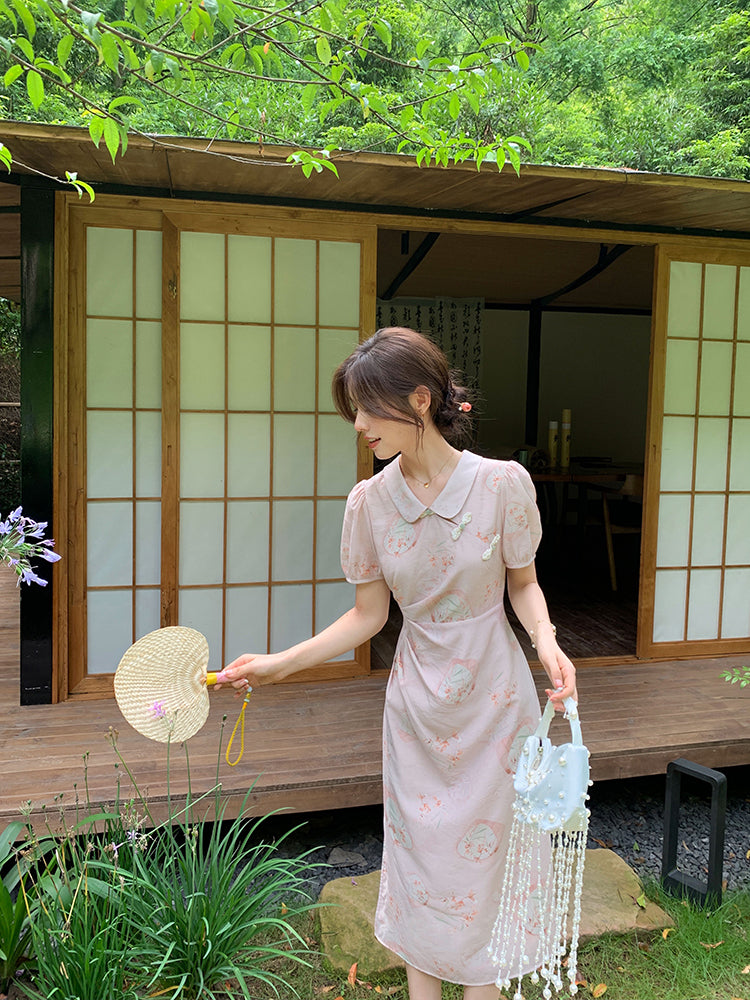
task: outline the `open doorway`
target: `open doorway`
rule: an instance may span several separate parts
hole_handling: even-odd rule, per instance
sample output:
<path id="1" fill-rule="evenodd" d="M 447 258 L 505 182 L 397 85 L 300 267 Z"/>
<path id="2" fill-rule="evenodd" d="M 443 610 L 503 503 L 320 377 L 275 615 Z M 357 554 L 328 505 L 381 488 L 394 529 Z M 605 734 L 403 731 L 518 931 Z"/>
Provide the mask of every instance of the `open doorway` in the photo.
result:
<path id="1" fill-rule="evenodd" d="M 381 318 L 390 323 L 401 305 L 423 305 L 416 315 L 429 317 L 425 304 L 437 299 L 481 301 L 482 307 L 481 359 L 476 379 L 479 396 L 477 451 L 492 458 L 522 458 L 534 478 L 545 530 L 537 559 L 538 572 L 563 647 L 575 660 L 636 656 L 643 472 L 646 429 L 654 258 L 653 247 L 495 235 L 382 231 L 378 242 L 378 290 Z M 571 412 L 570 465 L 562 469 L 550 459 L 548 436 L 550 421 L 556 421 L 560 435 L 564 409 Z M 399 627 L 397 607 L 373 647 L 373 666 L 388 666 Z M 509 614 L 527 655 L 533 657 L 528 638 Z"/>

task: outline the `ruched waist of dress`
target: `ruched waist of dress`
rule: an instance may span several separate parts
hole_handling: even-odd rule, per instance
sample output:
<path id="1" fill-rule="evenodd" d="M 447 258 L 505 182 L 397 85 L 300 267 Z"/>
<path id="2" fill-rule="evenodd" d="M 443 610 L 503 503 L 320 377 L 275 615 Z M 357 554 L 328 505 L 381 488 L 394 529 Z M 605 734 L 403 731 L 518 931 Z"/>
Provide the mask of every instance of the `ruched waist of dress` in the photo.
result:
<path id="1" fill-rule="evenodd" d="M 443 630 L 464 629 L 468 626 L 480 628 L 486 625 L 494 619 L 499 623 L 505 623 L 507 618 L 504 606 L 502 602 L 490 608 L 478 615 L 459 616 L 461 605 L 459 601 L 452 605 L 447 604 L 443 598 L 441 602 L 437 607 L 427 608 L 423 605 L 413 605 L 405 607 L 400 607 L 405 627 L 415 627 L 419 629 L 439 629 Z"/>

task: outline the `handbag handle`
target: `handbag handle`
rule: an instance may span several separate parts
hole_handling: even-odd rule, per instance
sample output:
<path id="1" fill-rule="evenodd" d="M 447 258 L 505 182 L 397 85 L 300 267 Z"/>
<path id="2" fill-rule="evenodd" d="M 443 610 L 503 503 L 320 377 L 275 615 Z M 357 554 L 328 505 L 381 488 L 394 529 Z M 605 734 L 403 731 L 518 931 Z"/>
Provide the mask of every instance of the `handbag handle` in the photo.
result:
<path id="1" fill-rule="evenodd" d="M 569 721 L 570 725 L 573 745 L 582 745 L 582 736 L 577 704 L 573 698 L 569 697 L 564 700 L 565 712 L 564 717 Z M 555 706 L 553 702 L 548 699 L 546 706 L 534 735 L 541 739 L 547 737 L 551 721 L 555 713 Z"/>

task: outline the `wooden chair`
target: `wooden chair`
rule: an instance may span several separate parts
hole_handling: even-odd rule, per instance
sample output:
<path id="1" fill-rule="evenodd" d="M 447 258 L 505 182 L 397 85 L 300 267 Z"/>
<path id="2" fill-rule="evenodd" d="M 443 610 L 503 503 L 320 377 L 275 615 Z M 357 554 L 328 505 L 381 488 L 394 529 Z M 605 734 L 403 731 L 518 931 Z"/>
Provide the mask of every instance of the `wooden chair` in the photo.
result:
<path id="1" fill-rule="evenodd" d="M 614 535 L 641 533 L 641 518 L 643 498 L 643 474 L 627 474 L 620 487 L 611 491 L 602 490 L 602 520 L 607 550 L 611 587 L 613 592 L 617 592 L 617 579 L 613 539 Z M 641 508 L 638 514 L 637 521 L 632 517 L 627 520 L 620 521 L 612 516 L 622 503 L 630 508 L 636 504 Z"/>

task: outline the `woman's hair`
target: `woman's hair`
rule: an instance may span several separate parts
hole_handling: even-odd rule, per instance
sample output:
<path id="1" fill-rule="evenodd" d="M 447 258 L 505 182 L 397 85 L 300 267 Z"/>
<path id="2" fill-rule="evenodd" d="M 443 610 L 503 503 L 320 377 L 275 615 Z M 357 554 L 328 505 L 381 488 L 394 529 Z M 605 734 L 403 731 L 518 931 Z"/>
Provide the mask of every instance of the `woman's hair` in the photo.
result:
<path id="1" fill-rule="evenodd" d="M 470 444 L 472 439 L 472 421 L 469 413 L 460 408 L 460 404 L 469 401 L 469 391 L 456 383 L 445 355 L 427 336 L 404 327 L 382 328 L 357 347 L 347 359 L 341 363 L 333 375 L 332 393 L 337 412 L 348 421 L 354 424 L 359 407 L 369 415 L 415 425 L 420 435 L 424 432 L 424 422 L 410 405 L 409 397 L 419 385 L 426 387 L 431 394 L 430 414 L 436 426 L 446 440 L 455 445 Z"/>

